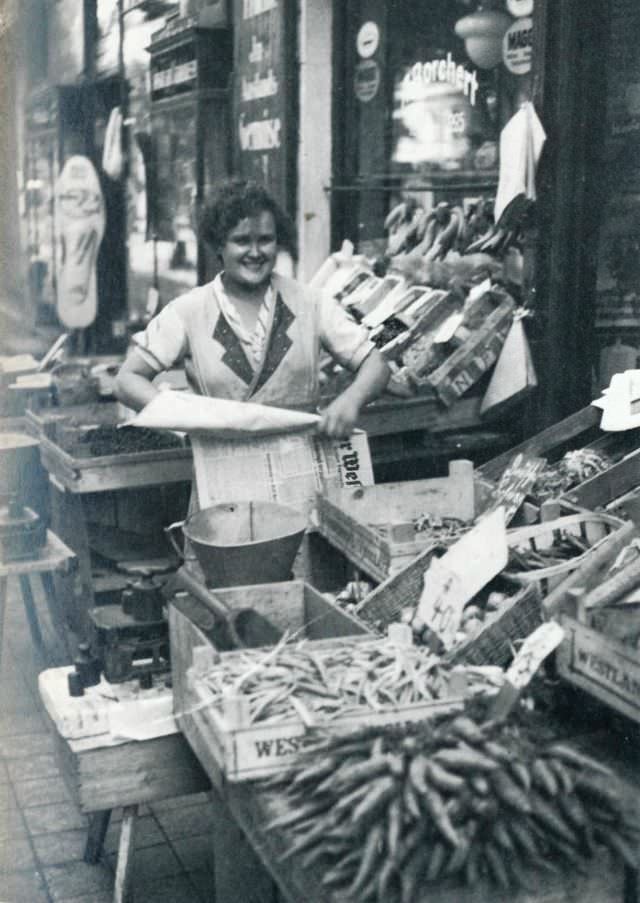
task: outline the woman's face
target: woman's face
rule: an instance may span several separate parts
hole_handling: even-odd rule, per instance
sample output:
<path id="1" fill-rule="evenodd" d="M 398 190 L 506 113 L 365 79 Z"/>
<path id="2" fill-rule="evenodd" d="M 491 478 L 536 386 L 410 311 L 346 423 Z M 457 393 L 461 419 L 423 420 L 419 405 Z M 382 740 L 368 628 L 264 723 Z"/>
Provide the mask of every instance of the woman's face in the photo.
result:
<path id="1" fill-rule="evenodd" d="M 241 220 L 228 234 L 220 252 L 224 268 L 225 280 L 232 288 L 235 284 L 239 289 L 248 290 L 261 288 L 269 282 L 275 264 L 277 253 L 276 229 L 273 214 L 268 211 L 263 211 L 258 214 Z"/>

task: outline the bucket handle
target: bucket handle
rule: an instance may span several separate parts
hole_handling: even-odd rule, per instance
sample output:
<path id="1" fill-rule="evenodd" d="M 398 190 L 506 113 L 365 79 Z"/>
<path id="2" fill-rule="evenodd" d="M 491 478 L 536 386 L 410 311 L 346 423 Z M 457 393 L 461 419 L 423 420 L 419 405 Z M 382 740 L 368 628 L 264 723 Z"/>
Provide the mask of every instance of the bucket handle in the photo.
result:
<path id="1" fill-rule="evenodd" d="M 177 542 L 174 534 L 176 530 L 180 529 L 182 530 L 186 521 L 182 520 L 183 521 L 177 521 L 164 528 L 164 531 L 170 543 L 180 560 L 186 561 L 197 560 L 195 555 L 186 556 L 180 547 Z"/>

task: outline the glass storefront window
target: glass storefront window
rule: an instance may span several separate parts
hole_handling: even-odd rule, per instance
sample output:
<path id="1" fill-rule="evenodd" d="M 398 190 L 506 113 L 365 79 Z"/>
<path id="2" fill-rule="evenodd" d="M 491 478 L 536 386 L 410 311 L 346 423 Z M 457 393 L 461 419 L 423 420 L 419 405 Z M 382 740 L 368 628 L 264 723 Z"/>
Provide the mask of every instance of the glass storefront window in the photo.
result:
<path id="1" fill-rule="evenodd" d="M 432 0 L 420 4 L 412 0 L 397 0 L 392 5 L 378 0 L 348 0 L 342 13 L 344 23 L 342 47 L 336 48 L 336 150 L 333 182 L 334 238 L 350 238 L 364 254 L 375 255 L 384 247 L 384 218 L 394 204 L 412 195 L 427 210 L 444 200 L 467 208 L 480 198 L 494 195 L 499 177 L 499 131 L 528 91 L 528 75 L 509 71 L 503 60 L 503 33 L 516 21 L 499 0 L 478 14 L 476 4 L 455 0 Z M 455 26 L 466 16 L 482 36 L 467 44 Z"/>

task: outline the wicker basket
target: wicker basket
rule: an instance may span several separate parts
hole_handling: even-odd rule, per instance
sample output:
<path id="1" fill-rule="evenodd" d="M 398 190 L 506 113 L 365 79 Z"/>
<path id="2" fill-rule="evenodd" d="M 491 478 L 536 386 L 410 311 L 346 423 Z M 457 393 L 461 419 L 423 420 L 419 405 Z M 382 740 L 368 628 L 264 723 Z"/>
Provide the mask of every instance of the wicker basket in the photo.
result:
<path id="1" fill-rule="evenodd" d="M 581 564 L 606 536 L 623 525 L 623 521 L 613 516 L 585 511 L 539 524 L 507 531 L 508 543 L 511 548 L 526 548 L 543 551 L 551 547 L 555 539 L 567 533 L 573 534 L 589 544 L 590 548 L 585 552 L 563 562 L 547 567 L 518 572 L 507 569 L 502 576 L 523 586 L 535 584 L 543 597 L 547 594 Z"/>
<path id="2" fill-rule="evenodd" d="M 518 588 L 509 602 L 493 615 L 488 616 L 481 630 L 472 638 L 450 651 L 445 658 L 455 663 L 503 666 L 512 660 L 514 642 L 527 636 L 543 622 L 540 593 L 535 583 Z M 434 555 L 440 556 L 446 549 L 433 545 L 416 558 L 404 569 L 381 584 L 362 601 L 357 608 L 357 614 L 368 625 L 384 631 L 391 622 L 398 621 L 403 608 L 417 606 L 423 591 L 424 575 Z"/>
<path id="3" fill-rule="evenodd" d="M 506 605 L 485 620 L 482 628 L 474 637 L 454 648 L 445 655 L 445 659 L 455 664 L 507 666 L 513 658 L 513 645 L 515 641 L 525 638 L 543 623 L 541 599 L 537 585 L 531 584 L 519 590 Z"/>

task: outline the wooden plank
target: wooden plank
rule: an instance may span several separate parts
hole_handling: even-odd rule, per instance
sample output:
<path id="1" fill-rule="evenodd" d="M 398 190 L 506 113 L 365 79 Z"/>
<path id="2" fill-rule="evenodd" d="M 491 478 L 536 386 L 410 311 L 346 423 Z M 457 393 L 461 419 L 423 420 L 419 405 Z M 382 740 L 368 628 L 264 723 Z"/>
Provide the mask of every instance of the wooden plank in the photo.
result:
<path id="1" fill-rule="evenodd" d="M 480 425 L 480 410 L 481 398 L 459 399 L 448 411 L 436 398 L 394 399 L 385 398 L 385 400 L 368 405 L 363 409 L 357 425 L 371 437 L 424 429 L 434 432 L 443 432 L 460 429 L 472 428 Z"/>
<path id="2" fill-rule="evenodd" d="M 114 883 L 114 894 L 113 903 L 133 903 L 133 879 L 134 875 L 133 864 L 135 845 L 135 833 L 138 811 L 138 805 L 131 805 L 124 808 L 118 848 L 116 871 Z"/>
<path id="3" fill-rule="evenodd" d="M 77 797 L 80 809 L 86 813 L 104 809 L 149 802 L 209 790 L 210 782 L 182 734 L 176 734 L 99 749 L 89 750 L 77 754 Z"/>
<path id="4" fill-rule="evenodd" d="M 612 501 L 640 484 L 640 448 L 636 451 L 614 464 L 605 471 L 585 481 L 563 496 L 569 501 L 584 508 L 591 510 L 608 505 Z"/>
<path id="5" fill-rule="evenodd" d="M 76 554 L 52 531 L 47 529 L 45 545 L 36 551 L 34 558 L 5 562 L 0 562 L 0 577 L 7 577 L 54 571 L 59 571 L 65 573 L 71 573 L 77 565 Z"/>
<path id="6" fill-rule="evenodd" d="M 601 410 L 590 404 L 570 416 L 538 433 L 491 460 L 479 468 L 479 473 L 487 479 L 497 481 L 511 461 L 519 453 L 525 453 L 534 456 L 546 457 L 552 450 L 569 442 L 581 434 L 599 425 L 601 417 Z"/>

